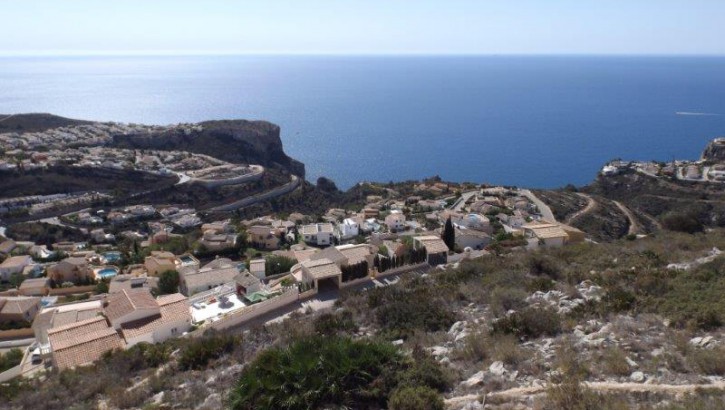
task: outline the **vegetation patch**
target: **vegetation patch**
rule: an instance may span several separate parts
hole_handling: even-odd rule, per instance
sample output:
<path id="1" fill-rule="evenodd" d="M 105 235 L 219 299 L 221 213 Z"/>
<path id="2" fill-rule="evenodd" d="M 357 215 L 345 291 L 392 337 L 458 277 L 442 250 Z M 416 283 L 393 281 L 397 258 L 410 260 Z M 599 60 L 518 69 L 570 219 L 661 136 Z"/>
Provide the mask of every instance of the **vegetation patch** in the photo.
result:
<path id="1" fill-rule="evenodd" d="M 259 355 L 243 372 L 238 385 L 230 394 L 228 404 L 233 409 L 306 409 L 330 406 L 354 408 L 384 408 L 396 388 L 421 388 L 435 389 L 445 387 L 430 378 L 431 368 L 416 370 L 417 363 L 406 358 L 391 344 L 363 340 L 357 341 L 344 337 L 309 336 L 293 341 L 289 346 L 272 348 Z M 440 401 L 440 396 L 436 395 L 434 400 Z"/>

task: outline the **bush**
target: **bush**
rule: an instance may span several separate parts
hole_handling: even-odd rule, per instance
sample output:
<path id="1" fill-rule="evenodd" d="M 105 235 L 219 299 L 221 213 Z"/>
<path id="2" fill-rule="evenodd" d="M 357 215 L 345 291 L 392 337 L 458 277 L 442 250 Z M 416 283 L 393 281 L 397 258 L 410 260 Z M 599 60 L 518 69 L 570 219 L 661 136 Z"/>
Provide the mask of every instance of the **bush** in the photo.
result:
<path id="1" fill-rule="evenodd" d="M 178 292 L 179 290 L 180 279 L 179 274 L 176 270 L 169 270 L 160 274 L 159 278 L 158 287 L 158 291 L 160 295 L 173 294 Z"/>
<path id="2" fill-rule="evenodd" d="M 391 338 L 406 338 L 416 330 L 421 330 L 429 332 L 448 330 L 455 321 L 456 317 L 451 311 L 446 308 L 446 302 L 439 296 L 434 294 L 430 287 L 425 284 L 413 282 L 405 288 L 401 286 L 393 286 L 371 289 L 368 293 L 368 306 L 374 310 L 376 320 Z"/>
<path id="3" fill-rule="evenodd" d="M 418 386 L 420 387 L 406 387 L 393 391 L 387 405 L 390 410 L 444 410 L 445 406 L 444 402 L 440 394 L 431 388 Z"/>
<path id="4" fill-rule="evenodd" d="M 16 366 L 20 364 L 22 360 L 23 356 L 23 351 L 17 348 L 13 348 L 4 354 L 0 354 L 0 372 L 3 372 Z"/>
<path id="5" fill-rule="evenodd" d="M 391 344 L 365 340 L 356 340 L 337 336 L 327 337 L 315 335 L 294 340 L 289 346 L 272 348 L 263 352 L 245 368 L 236 387 L 232 390 L 227 400 L 231 409 L 270 409 L 351 408 L 382 408 L 392 397 L 391 393 L 399 389 L 415 389 L 423 387 L 433 390 L 449 386 L 436 362 L 414 353 L 414 360 L 407 359 Z M 437 394 L 429 397 L 441 397 Z"/>
<path id="6" fill-rule="evenodd" d="M 725 348 L 721 347 L 719 347 L 712 349 L 693 349 L 688 356 L 689 362 L 705 374 L 710 375 L 721 376 L 725 375 Z"/>
<path id="7" fill-rule="evenodd" d="M 543 336 L 553 336 L 557 334 L 561 331 L 561 321 L 557 312 L 550 308 L 542 309 L 527 308 L 521 311 L 513 313 L 494 322 L 492 328 L 492 333 L 497 334 L 512 334 L 518 337 L 527 338 L 537 338 Z"/>
<path id="8" fill-rule="evenodd" d="M 357 326 L 354 322 L 351 311 L 346 310 L 340 313 L 324 313 L 315 319 L 313 324 L 314 326 L 315 332 L 321 335 L 334 335 L 341 332 L 349 333 L 357 331 Z"/>
<path id="9" fill-rule="evenodd" d="M 212 331 L 208 331 L 200 338 L 190 340 L 188 344 L 182 348 L 178 362 L 180 369 L 185 370 L 197 370 L 204 369 L 210 361 L 218 358 L 226 354 L 232 353 L 241 342 L 241 337 L 233 335 L 219 333 Z"/>
<path id="10" fill-rule="evenodd" d="M 666 215 L 662 219 L 662 225 L 665 229 L 673 231 L 689 233 L 692 234 L 698 232 L 702 232 L 704 228 L 703 224 L 695 217 L 689 214 L 671 213 Z"/>

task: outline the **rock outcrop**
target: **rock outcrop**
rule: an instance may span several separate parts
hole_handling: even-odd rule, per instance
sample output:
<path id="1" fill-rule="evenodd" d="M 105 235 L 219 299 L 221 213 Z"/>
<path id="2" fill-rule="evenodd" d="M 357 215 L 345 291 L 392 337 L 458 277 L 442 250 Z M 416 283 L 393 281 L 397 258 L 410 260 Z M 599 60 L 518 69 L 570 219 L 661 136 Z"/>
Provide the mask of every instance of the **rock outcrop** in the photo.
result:
<path id="1" fill-rule="evenodd" d="M 716 138 L 707 145 L 703 153 L 702 158 L 703 160 L 717 162 L 725 162 L 725 136 L 720 138 Z"/>
<path id="2" fill-rule="evenodd" d="M 269 167 L 277 167 L 285 169 L 293 174 L 304 177 L 305 173 L 304 164 L 291 158 L 285 154 L 280 136 L 280 126 L 264 121 L 228 120 L 202 122 L 193 130 L 173 129 L 156 133 L 143 133 L 113 136 L 113 145 L 122 148 L 173 150 L 179 150 L 208 155 L 227 161 L 235 163 L 248 163 L 259 164 Z"/>

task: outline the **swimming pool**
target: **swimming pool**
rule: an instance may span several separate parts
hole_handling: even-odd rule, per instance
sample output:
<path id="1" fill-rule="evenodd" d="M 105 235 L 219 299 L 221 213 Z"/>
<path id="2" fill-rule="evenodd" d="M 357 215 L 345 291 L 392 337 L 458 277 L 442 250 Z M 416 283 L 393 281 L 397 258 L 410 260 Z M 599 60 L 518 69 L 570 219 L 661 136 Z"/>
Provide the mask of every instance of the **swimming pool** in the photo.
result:
<path id="1" fill-rule="evenodd" d="M 100 269 L 96 271 L 96 275 L 102 279 L 104 279 L 116 276 L 118 273 L 118 269 L 114 267 L 106 267 Z"/>
<path id="2" fill-rule="evenodd" d="M 121 253 L 116 251 L 110 251 L 112 252 L 107 252 L 103 254 L 103 256 L 107 263 L 111 263 L 118 262 L 121 258 Z"/>

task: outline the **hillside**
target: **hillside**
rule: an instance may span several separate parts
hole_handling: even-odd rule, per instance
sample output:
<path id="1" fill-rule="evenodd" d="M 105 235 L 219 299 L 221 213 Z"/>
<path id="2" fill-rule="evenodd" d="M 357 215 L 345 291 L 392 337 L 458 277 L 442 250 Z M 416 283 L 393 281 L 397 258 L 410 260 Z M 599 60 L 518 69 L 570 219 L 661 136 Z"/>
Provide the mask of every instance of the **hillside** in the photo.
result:
<path id="1" fill-rule="evenodd" d="M 291 173 L 301 177 L 305 176 L 304 164 L 287 156 L 284 152 L 280 136 L 280 126 L 264 121 L 224 120 L 204 122 L 200 123 L 201 129 L 190 132 L 185 132 L 178 129 L 156 133 L 148 133 L 113 136 L 113 146 L 121 148 L 176 150 L 208 155 L 216 158 L 234 163 L 250 163 L 259 164 L 269 167 L 280 167 Z"/>
<path id="2" fill-rule="evenodd" d="M 711 250 L 725 247 L 725 233 L 722 229 L 703 234 L 660 233 L 637 241 L 619 241 L 598 245 L 584 243 L 558 249 L 485 257 L 441 270 L 404 275 L 397 284 L 365 291 L 344 291 L 331 310 L 303 309 L 283 321 L 225 333 L 208 333 L 201 337 L 174 339 L 156 346 L 144 345 L 108 356 L 94 366 L 47 375 L 45 379 L 2 385 L 0 408 L 64 409 L 70 406 L 116 408 L 274 409 L 333 408 L 342 403 L 350 408 L 443 409 L 500 409 L 523 408 L 561 409 L 683 408 L 720 409 L 725 403 L 725 349 L 722 343 L 725 306 L 722 302 L 724 258 Z"/>
<path id="3" fill-rule="evenodd" d="M 74 125 L 90 124 L 90 121 L 86 121 L 66 118 L 50 114 L 40 113 L 31 113 L 29 114 L 20 114 L 12 115 L 0 114 L 0 133 L 7 132 L 42 132 L 50 129 Z"/>

